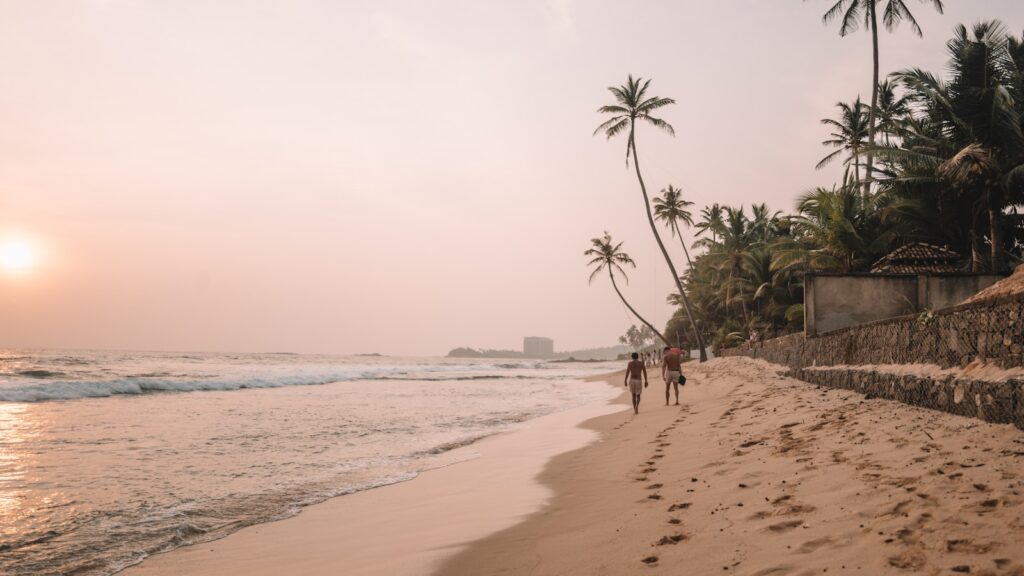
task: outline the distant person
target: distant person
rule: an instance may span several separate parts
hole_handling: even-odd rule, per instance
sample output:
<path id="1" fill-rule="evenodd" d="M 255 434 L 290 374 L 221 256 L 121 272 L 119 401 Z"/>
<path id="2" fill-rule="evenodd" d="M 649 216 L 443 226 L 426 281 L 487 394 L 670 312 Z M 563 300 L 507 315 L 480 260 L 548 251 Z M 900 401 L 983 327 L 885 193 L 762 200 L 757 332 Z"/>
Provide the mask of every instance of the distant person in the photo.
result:
<path id="1" fill-rule="evenodd" d="M 646 367 L 644 362 L 639 360 L 639 354 L 635 352 L 631 354 L 632 360 L 628 363 L 624 385 L 629 387 L 632 397 L 632 404 L 634 409 L 634 413 L 638 415 L 638 409 L 643 388 L 648 386 Z"/>
<path id="2" fill-rule="evenodd" d="M 674 388 L 675 396 L 675 405 L 679 405 L 679 389 L 681 377 L 681 365 L 682 359 L 679 351 L 666 346 L 663 350 L 662 369 L 662 375 L 665 382 L 665 389 L 666 405 L 669 405 L 670 393 L 670 388 Z"/>

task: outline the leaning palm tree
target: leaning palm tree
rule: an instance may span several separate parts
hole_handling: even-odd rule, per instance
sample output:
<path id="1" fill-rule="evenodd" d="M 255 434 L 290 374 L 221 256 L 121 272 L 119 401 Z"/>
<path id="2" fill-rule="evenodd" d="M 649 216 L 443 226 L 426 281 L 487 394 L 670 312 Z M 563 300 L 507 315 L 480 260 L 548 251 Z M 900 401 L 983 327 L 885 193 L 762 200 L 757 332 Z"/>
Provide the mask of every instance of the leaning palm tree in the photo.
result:
<path id="1" fill-rule="evenodd" d="M 922 30 L 904 0 L 837 0 L 834 4 L 823 16 L 823 22 L 827 24 L 840 19 L 840 35 L 845 36 L 857 30 L 861 20 L 872 35 L 873 63 L 872 98 L 868 123 L 868 142 L 870 147 L 875 146 L 876 110 L 878 105 L 879 83 L 879 55 L 877 10 L 879 2 L 884 2 L 883 22 L 887 30 L 892 31 L 905 19 L 919 37 L 923 36 Z M 873 176 L 873 154 L 869 151 L 867 157 L 867 172 L 864 184 L 865 194 L 869 192 Z M 925 3 L 931 3 L 940 14 L 944 11 L 942 0 L 919 0 Z"/>
<path id="2" fill-rule="evenodd" d="M 642 193 L 645 210 L 652 232 L 669 268 L 680 294 L 692 327 L 702 362 L 707 360 L 707 355 L 702 337 L 695 321 L 692 309 L 681 280 L 659 234 L 651 209 L 650 201 L 640 169 L 636 143 L 636 126 L 638 121 L 643 121 L 674 135 L 674 129 L 669 123 L 652 115 L 658 109 L 674 103 L 673 99 L 654 96 L 648 97 L 647 92 L 651 80 L 635 79 L 630 74 L 625 85 L 608 88 L 615 98 L 616 104 L 603 106 L 597 110 L 604 114 L 612 114 L 611 118 L 598 126 L 594 133 L 603 132 L 608 139 L 621 133 L 628 131 L 626 154 L 627 166 L 632 153 L 633 163 Z"/>
<path id="3" fill-rule="evenodd" d="M 858 98 L 851 104 L 840 102 L 835 105 L 840 109 L 839 119 L 826 118 L 821 120 L 821 123 L 831 128 L 830 138 L 822 142 L 822 145 L 837 149 L 826 156 L 816 165 L 816 169 L 820 169 L 829 164 L 843 153 L 848 154 L 843 163 L 847 170 L 853 167 L 853 185 L 859 189 L 861 182 L 861 151 L 865 146 L 865 138 L 868 134 L 867 108 Z"/>
<path id="4" fill-rule="evenodd" d="M 584 256 L 590 257 L 589 265 L 594 267 L 589 278 L 589 282 L 593 282 L 594 278 L 603 271 L 607 269 L 612 285 L 621 301 L 632 314 L 661 340 L 668 344 L 663 335 L 649 322 L 645 319 L 630 305 L 621 292 L 616 283 L 615 271 L 617 271 L 629 282 L 623 266 L 635 267 L 635 263 L 630 256 L 621 249 L 623 242 L 613 243 L 610 234 L 606 231 L 602 237 L 591 239 L 592 247 L 584 252 Z"/>
<path id="5" fill-rule="evenodd" d="M 682 246 L 689 268 L 692 268 L 693 264 L 679 226 L 680 222 L 689 226 L 694 226 L 692 214 L 687 208 L 695 203 L 685 200 L 682 196 L 681 190 L 671 185 L 662 190 L 662 196 L 654 198 L 654 212 L 656 219 L 665 222 L 674 236 L 678 236 Z"/>

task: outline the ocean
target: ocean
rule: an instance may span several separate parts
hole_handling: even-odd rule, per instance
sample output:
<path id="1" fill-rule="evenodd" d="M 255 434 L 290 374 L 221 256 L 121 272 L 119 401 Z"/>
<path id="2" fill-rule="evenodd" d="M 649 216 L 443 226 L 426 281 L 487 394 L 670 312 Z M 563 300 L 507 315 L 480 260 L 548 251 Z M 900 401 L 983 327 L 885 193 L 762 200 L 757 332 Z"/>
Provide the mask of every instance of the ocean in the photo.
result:
<path id="1" fill-rule="evenodd" d="M 482 360 L 277 354 L 221 354 L 0 350 L 0 575 L 108 575 L 136 563 L 152 554 L 219 538 L 248 525 L 292 516 L 305 506 L 333 497 L 411 479 L 421 472 L 473 456 L 453 456 L 452 450 L 543 415 L 613 398 L 615 391 L 603 383 L 582 381 L 585 377 L 612 371 L 616 364 L 568 364 L 521 360 Z"/>

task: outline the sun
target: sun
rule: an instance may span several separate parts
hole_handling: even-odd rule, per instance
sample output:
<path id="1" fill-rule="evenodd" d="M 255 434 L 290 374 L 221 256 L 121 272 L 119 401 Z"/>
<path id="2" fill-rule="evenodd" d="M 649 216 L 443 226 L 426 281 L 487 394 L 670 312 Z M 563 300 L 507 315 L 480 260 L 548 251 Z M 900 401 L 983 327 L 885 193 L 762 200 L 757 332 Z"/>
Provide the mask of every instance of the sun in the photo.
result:
<path id="1" fill-rule="evenodd" d="M 12 240 L 0 242 L 0 270 L 11 273 L 25 272 L 36 264 L 36 258 L 31 246 L 27 242 Z"/>

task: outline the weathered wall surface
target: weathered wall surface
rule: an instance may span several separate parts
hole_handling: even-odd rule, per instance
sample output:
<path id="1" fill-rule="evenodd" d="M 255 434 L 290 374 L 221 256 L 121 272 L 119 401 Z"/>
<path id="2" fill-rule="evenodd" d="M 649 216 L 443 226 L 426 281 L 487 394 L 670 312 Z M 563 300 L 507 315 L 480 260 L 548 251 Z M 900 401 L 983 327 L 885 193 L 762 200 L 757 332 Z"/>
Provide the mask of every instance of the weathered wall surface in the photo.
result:
<path id="1" fill-rule="evenodd" d="M 925 309 L 936 310 L 954 306 L 1000 280 L 1004 277 L 991 275 L 977 275 L 973 276 L 947 277 L 943 276 L 926 276 L 918 277 L 925 282 L 923 303 L 919 303 L 918 310 Z"/>
<path id="2" fill-rule="evenodd" d="M 1000 280 L 1002 276 L 953 274 L 949 275 L 808 275 L 805 280 L 805 330 L 808 335 L 816 335 L 851 326 L 926 310 L 934 310 L 952 306 Z"/>
<path id="3" fill-rule="evenodd" d="M 911 364 L 934 364 L 944 368 L 963 367 L 977 359 L 1006 368 L 1024 366 L 1024 293 L 950 308 L 925 315 L 908 315 L 842 329 L 818 336 L 792 335 L 737 348 L 721 350 L 720 356 L 748 356 L 791 367 L 792 376 L 818 384 L 845 388 L 913 404 L 998 422 L 1012 422 L 1024 429 L 1024 394 L 1021 381 L 989 382 L 948 378 L 944 380 L 837 368 L 823 369 L 843 365 Z"/>

